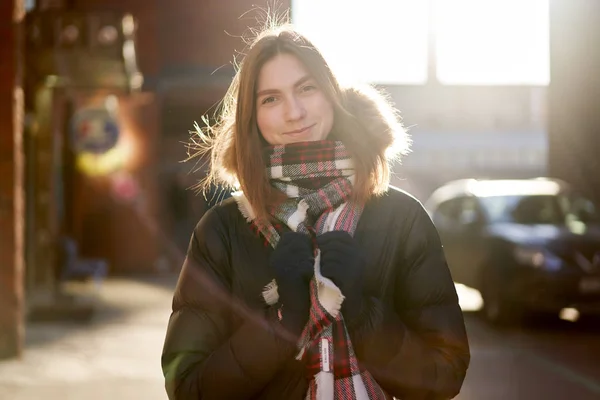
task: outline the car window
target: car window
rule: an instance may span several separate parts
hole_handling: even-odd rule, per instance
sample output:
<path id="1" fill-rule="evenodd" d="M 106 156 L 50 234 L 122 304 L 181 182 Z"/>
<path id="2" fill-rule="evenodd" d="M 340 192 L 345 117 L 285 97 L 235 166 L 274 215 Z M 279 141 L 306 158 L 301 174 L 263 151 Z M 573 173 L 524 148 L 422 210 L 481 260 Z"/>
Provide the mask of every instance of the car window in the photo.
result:
<path id="1" fill-rule="evenodd" d="M 590 223 L 595 224 L 600 223 L 600 215 L 594 203 L 584 197 L 569 193 L 563 193 L 556 195 L 532 195 L 524 196 L 518 195 L 481 197 L 481 202 L 487 218 L 490 222 L 513 222 L 530 225 L 541 224 L 561 225 L 572 222 Z"/>
<path id="2" fill-rule="evenodd" d="M 563 212 L 557 200 L 557 196 L 528 196 L 522 198 L 513 210 L 511 214 L 514 221 L 521 224 L 561 224 L 565 221 Z"/>
<path id="3" fill-rule="evenodd" d="M 438 208 L 434 213 L 433 218 L 435 224 L 439 227 L 456 227 L 460 225 L 468 224 L 481 219 L 481 212 L 477 198 L 469 196 L 467 197 L 461 197 L 449 200 L 440 204 Z"/>
<path id="4" fill-rule="evenodd" d="M 460 198 L 460 203 L 458 215 L 458 222 L 464 225 L 479 221 L 482 221 L 482 216 L 478 200 L 476 197 L 471 196 L 467 197 Z"/>
<path id="5" fill-rule="evenodd" d="M 441 203 L 435 211 L 433 215 L 433 220 L 435 225 L 443 228 L 453 224 L 457 223 L 460 215 L 461 205 L 460 199 L 456 198 Z"/>
<path id="6" fill-rule="evenodd" d="M 490 222 L 511 222 L 510 211 L 518 201 L 520 197 L 514 196 L 490 196 L 488 197 L 482 197 L 481 200 L 485 214 Z"/>
<path id="7" fill-rule="evenodd" d="M 600 218 L 598 211 L 593 202 L 586 198 L 576 195 L 569 196 L 560 196 L 559 201 L 560 205 L 566 215 L 566 219 L 569 221 L 577 221 L 585 223 L 596 223 L 600 222 Z"/>

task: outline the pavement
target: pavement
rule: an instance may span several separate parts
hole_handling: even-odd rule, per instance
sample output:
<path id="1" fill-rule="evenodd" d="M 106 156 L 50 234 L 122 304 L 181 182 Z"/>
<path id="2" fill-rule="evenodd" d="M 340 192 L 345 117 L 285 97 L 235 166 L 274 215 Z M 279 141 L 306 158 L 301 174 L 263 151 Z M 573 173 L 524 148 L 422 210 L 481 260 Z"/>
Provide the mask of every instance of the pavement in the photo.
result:
<path id="1" fill-rule="evenodd" d="M 598 359 L 600 352 L 600 321 L 595 318 L 574 322 L 550 316 L 529 318 L 520 325 L 501 328 L 490 326 L 476 312 L 482 304 L 481 297 L 477 291 L 458 284 L 457 289 L 465 317 L 471 352 L 471 363 L 462 390 L 455 400 L 600 400 L 600 366 Z"/>
<path id="2" fill-rule="evenodd" d="M 0 400 L 77 400 L 81 399 L 98 400 L 142 399 L 149 400 L 166 400 L 160 363 L 160 356 L 169 315 L 172 293 L 177 277 L 171 274 L 157 277 L 111 278 L 104 282 L 96 295 L 97 311 L 89 322 L 44 322 L 28 323 L 26 327 L 26 348 L 22 358 L 0 362 Z"/>
<path id="3" fill-rule="evenodd" d="M 115 400 L 126 399 L 167 400 L 163 385 L 160 357 L 171 305 L 172 292 L 177 278 L 174 274 L 150 277 L 124 278 L 109 278 L 97 294 L 97 311 L 89 322 L 28 322 L 26 334 L 26 349 L 21 359 L 0 362 L 0 400 Z M 571 324 L 552 324 L 538 328 L 499 330 L 491 328 L 473 313 L 481 304 L 481 298 L 476 291 L 457 285 L 462 307 L 465 313 L 472 353 L 472 361 L 462 391 L 456 400 L 526 400 L 591 400 L 600 398 L 600 366 L 597 361 L 600 353 L 599 329 L 595 327 L 587 328 Z"/>

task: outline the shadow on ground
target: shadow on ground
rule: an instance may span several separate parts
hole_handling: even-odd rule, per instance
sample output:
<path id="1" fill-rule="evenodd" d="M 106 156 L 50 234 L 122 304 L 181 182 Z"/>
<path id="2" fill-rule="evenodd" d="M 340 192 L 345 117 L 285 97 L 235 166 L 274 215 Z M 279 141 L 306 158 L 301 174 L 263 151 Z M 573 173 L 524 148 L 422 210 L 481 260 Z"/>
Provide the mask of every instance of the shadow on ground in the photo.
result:
<path id="1" fill-rule="evenodd" d="M 79 334 L 92 330 L 104 325 L 123 323 L 124 327 L 126 322 L 131 316 L 153 308 L 164 309 L 170 307 L 170 301 L 177 279 L 177 274 L 122 276 L 111 277 L 104 282 L 97 292 L 93 292 L 84 284 L 72 286 L 66 290 L 79 301 L 84 306 L 32 314 L 26 323 L 25 331 L 25 344 L 26 348 L 42 346 L 63 338 L 67 335 Z"/>

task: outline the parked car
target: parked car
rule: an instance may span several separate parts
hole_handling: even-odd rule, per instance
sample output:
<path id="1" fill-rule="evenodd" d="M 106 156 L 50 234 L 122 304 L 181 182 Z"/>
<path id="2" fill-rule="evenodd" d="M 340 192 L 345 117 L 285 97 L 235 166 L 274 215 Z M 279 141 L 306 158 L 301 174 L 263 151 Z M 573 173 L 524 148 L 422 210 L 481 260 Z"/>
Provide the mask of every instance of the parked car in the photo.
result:
<path id="1" fill-rule="evenodd" d="M 439 232 L 451 272 L 454 280 L 480 291 L 484 301 L 483 313 L 491 322 L 514 322 L 527 311 L 556 312 L 567 307 L 574 307 L 582 313 L 597 313 L 600 309 L 600 214 L 596 205 L 570 188 L 566 183 L 552 179 L 541 178 L 518 180 L 463 180 L 451 182 L 437 189 L 425 203 Z"/>

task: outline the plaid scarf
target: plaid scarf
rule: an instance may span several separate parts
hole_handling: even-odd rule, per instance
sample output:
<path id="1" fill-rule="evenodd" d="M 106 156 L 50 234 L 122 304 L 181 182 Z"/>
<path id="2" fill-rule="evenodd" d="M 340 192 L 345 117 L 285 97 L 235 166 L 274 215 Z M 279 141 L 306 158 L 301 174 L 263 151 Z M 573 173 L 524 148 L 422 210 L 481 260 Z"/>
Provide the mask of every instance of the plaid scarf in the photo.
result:
<path id="1" fill-rule="evenodd" d="M 272 185 L 287 195 L 287 199 L 269 211 L 274 218 L 291 229 L 312 236 L 335 230 L 344 230 L 353 235 L 362 212 L 363 207 L 349 202 L 354 180 L 354 171 L 352 158 L 340 141 L 324 140 L 283 145 L 267 146 L 265 157 L 268 176 Z M 309 320 L 298 342 L 299 353 L 297 358 L 305 362 L 310 380 L 306 399 L 347 400 L 369 400 L 389 398 L 378 385 L 369 372 L 360 368 L 340 310 L 344 297 L 334 283 L 320 274 L 320 252 L 315 246 L 315 275 L 310 284 L 311 307 Z M 234 194 L 241 211 L 274 248 L 280 239 L 279 231 L 271 224 L 258 224 L 250 205 L 241 192 Z M 272 305 L 278 302 L 277 284 L 274 280 L 265 289 L 263 296 L 268 305 Z"/>

